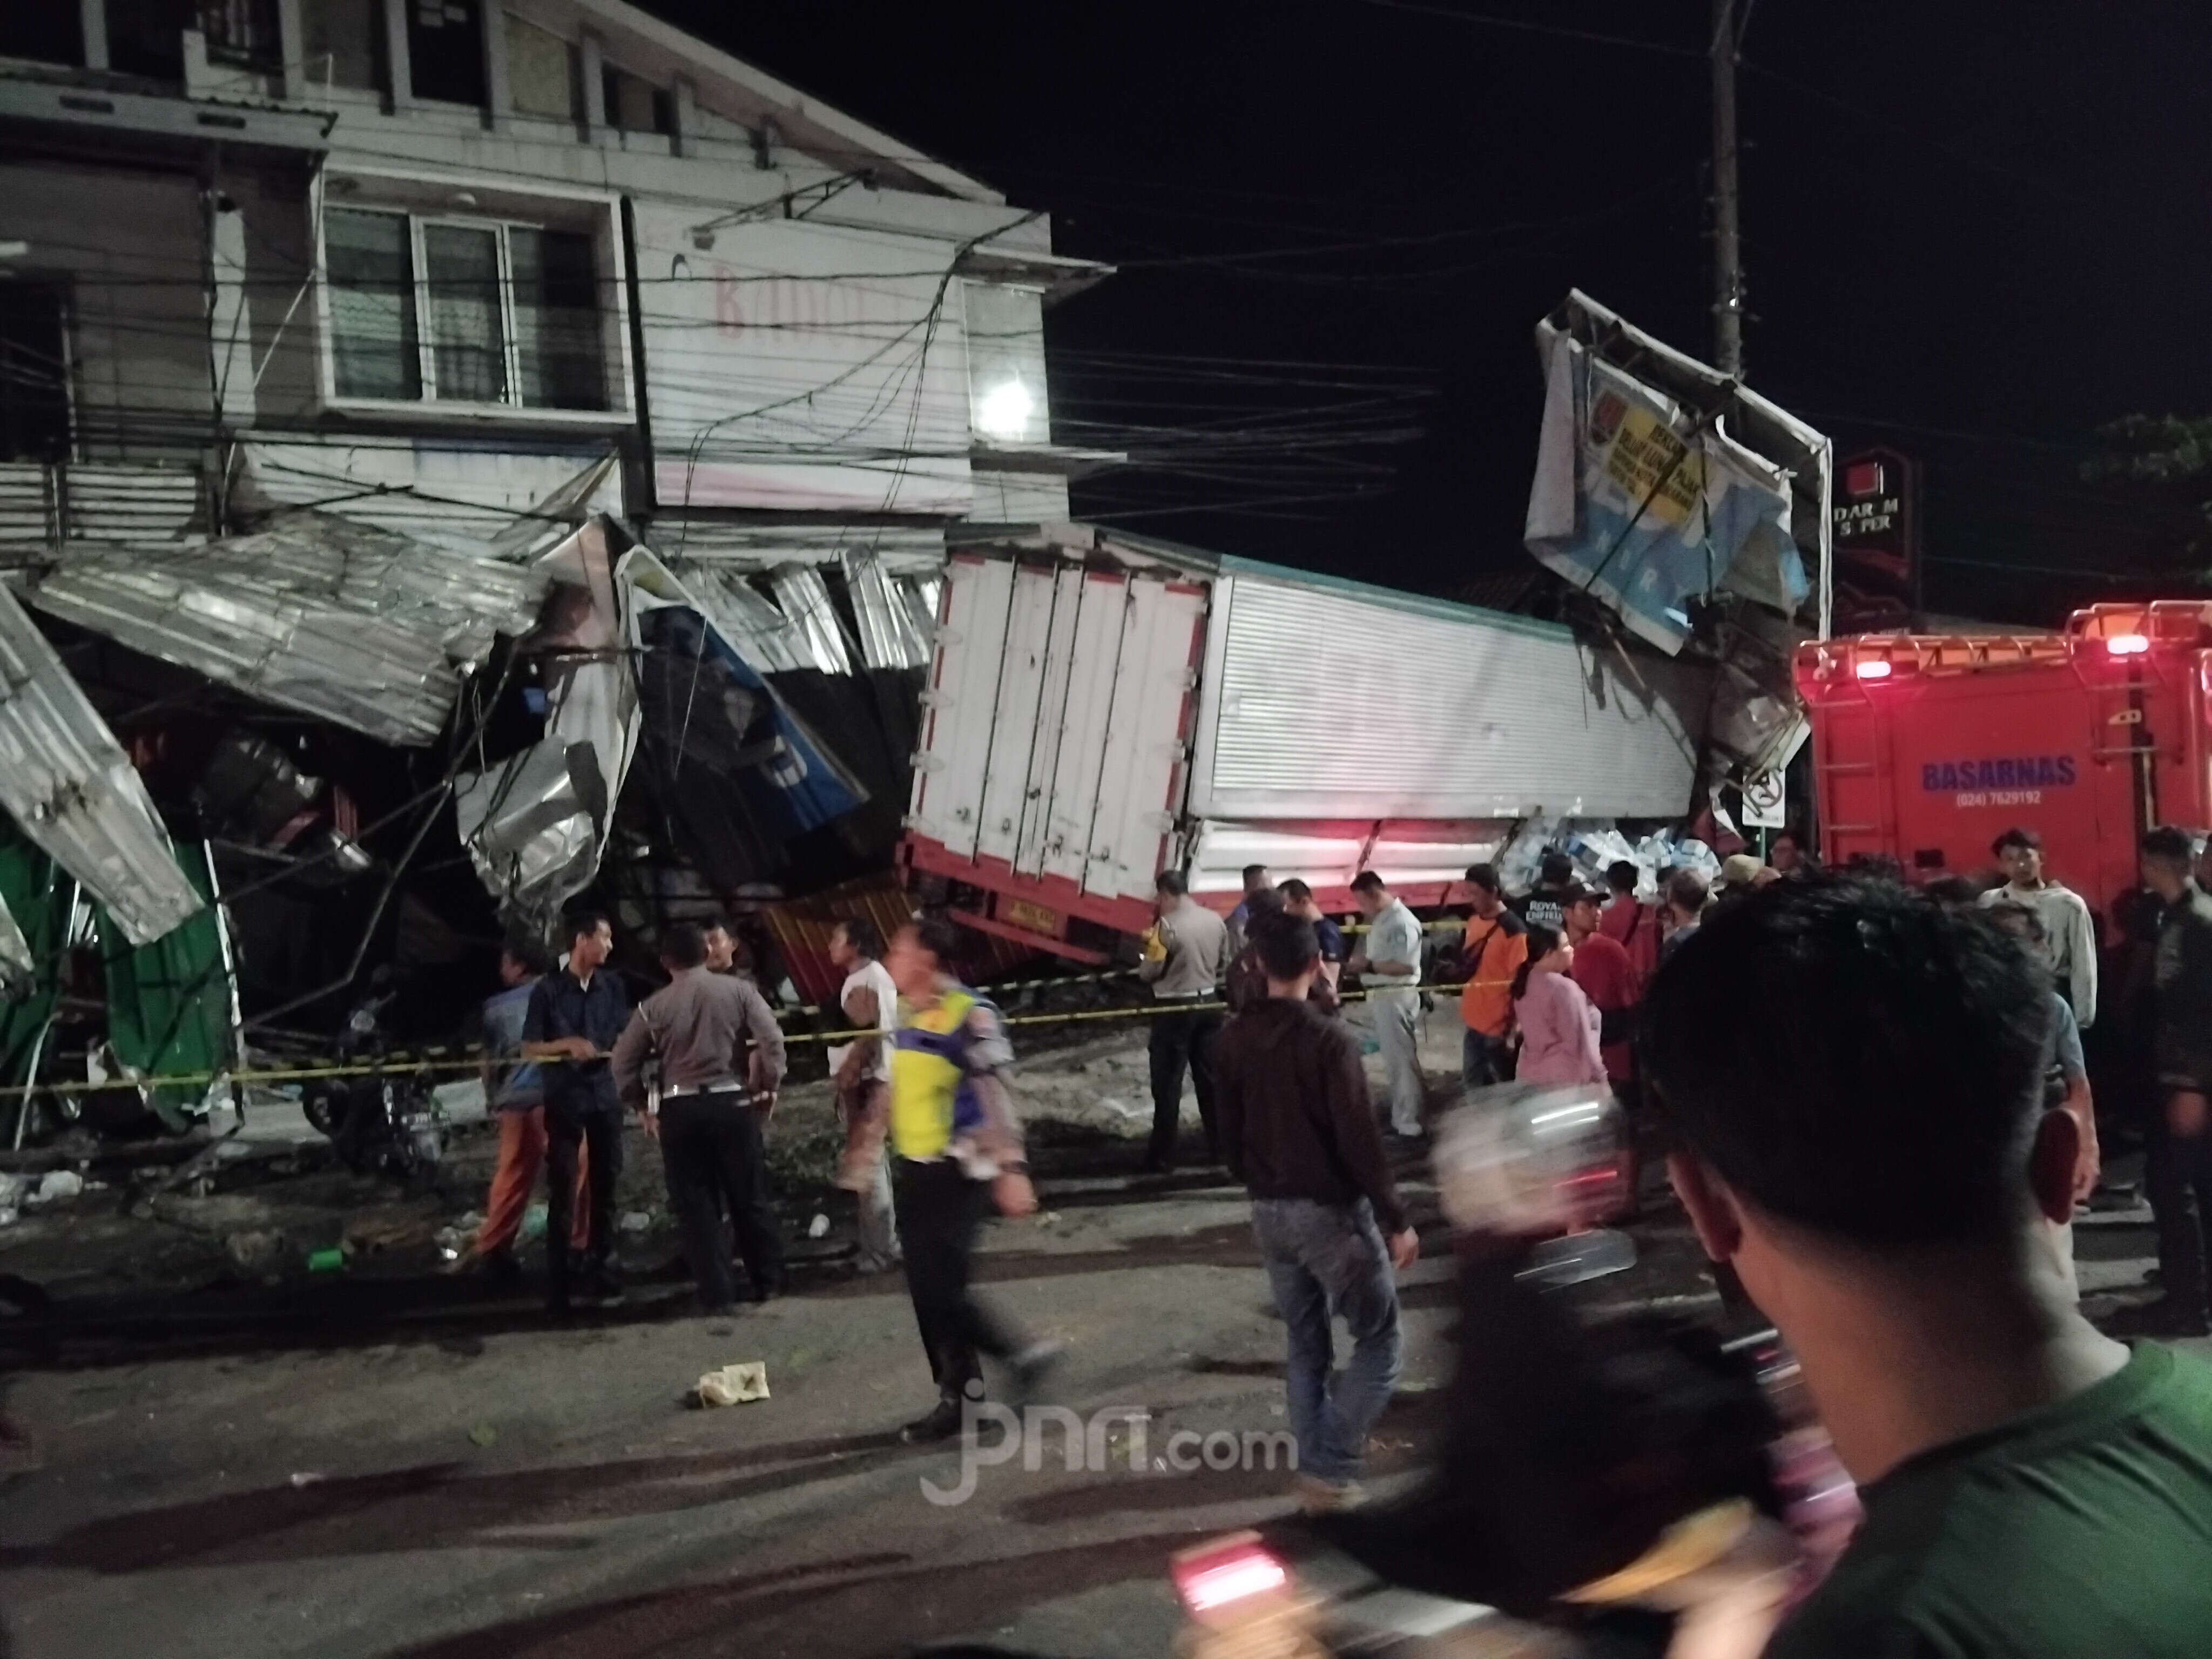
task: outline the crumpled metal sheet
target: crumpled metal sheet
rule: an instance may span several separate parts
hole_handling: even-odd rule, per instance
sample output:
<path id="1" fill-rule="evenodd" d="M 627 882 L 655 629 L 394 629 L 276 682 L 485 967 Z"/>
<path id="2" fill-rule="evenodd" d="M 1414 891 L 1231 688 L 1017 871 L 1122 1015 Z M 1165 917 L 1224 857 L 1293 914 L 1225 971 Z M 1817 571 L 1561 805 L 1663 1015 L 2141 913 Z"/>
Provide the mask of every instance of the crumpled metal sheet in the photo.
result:
<path id="1" fill-rule="evenodd" d="M 0 801 L 27 836 L 107 907 L 133 945 L 151 944 L 202 908 L 203 901 L 179 866 L 149 795 L 125 752 L 14 595 L 0 589 Z"/>
<path id="2" fill-rule="evenodd" d="M 778 605 L 802 644 L 808 665 L 828 674 L 850 675 L 853 670 L 842 626 L 820 572 L 815 568 L 794 562 L 778 567 L 769 579 Z"/>
<path id="3" fill-rule="evenodd" d="M 25 597 L 40 608 L 136 649 L 263 698 L 398 745 L 425 745 L 441 735 L 465 670 L 483 664 L 500 632 L 520 635 L 533 624 L 547 579 L 534 568 L 429 549 L 408 538 L 319 513 L 288 514 L 264 531 L 182 550 L 59 545 L 56 567 L 29 582 Z"/>
<path id="4" fill-rule="evenodd" d="M 507 912 L 550 921 L 564 901 L 589 883 L 598 866 L 608 806 L 594 744 L 551 736 L 488 771 L 464 775 L 456 781 L 455 805 L 460 836 L 481 880 Z"/>
<path id="5" fill-rule="evenodd" d="M 3 900 L 0 898 L 0 995 L 11 999 L 27 992 L 36 979 L 37 964 L 23 932 Z"/>
<path id="6" fill-rule="evenodd" d="M 866 666 L 878 671 L 926 667 L 930 660 L 932 629 L 920 624 L 916 613 L 921 600 L 914 577 L 895 578 L 887 572 L 881 556 L 873 551 L 847 550 L 842 556 L 843 570 L 857 624 L 861 657 Z M 933 602 L 928 616 L 933 624 Z"/>
<path id="7" fill-rule="evenodd" d="M 720 635 L 757 672 L 771 673 L 822 667 L 810 652 L 808 643 L 783 611 L 750 586 L 741 573 L 694 564 L 684 568 L 681 580 L 688 594 Z"/>
<path id="8" fill-rule="evenodd" d="M 540 743 L 495 768 L 458 780 L 456 802 L 459 836 L 485 888 L 508 915 L 549 925 L 562 902 L 588 884 L 597 872 L 611 813 L 635 751 L 639 725 L 636 678 L 630 662 L 610 521 L 597 515 L 539 557 L 536 566 L 555 588 L 538 626 L 523 645 L 537 659 L 548 702 L 547 735 Z"/>

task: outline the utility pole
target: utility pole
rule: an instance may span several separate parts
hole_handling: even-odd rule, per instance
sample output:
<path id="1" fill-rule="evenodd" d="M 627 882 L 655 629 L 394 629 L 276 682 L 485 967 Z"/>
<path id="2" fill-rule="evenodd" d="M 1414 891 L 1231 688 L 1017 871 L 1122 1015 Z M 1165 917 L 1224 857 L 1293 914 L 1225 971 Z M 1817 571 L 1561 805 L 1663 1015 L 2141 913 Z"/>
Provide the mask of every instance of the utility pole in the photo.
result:
<path id="1" fill-rule="evenodd" d="M 1712 35 L 1710 47 L 1713 125 L 1713 183 L 1714 331 L 1716 366 L 1730 378 L 1741 380 L 1744 374 L 1742 353 L 1743 284 L 1741 260 L 1737 128 L 1735 92 L 1738 32 L 1735 0 L 1714 0 Z"/>

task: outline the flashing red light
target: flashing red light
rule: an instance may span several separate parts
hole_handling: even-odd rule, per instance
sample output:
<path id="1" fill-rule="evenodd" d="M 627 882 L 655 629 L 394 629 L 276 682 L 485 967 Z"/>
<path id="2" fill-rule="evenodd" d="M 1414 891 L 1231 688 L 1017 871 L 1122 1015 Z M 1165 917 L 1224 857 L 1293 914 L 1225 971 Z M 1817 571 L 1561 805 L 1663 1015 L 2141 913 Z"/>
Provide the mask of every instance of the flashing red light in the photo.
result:
<path id="1" fill-rule="evenodd" d="M 1857 678 L 1863 681 L 1882 680 L 1891 677 L 1893 672 L 1893 664 L 1887 659 L 1876 659 L 1860 661 L 1856 665 L 1855 672 Z"/>
<path id="2" fill-rule="evenodd" d="M 2149 651 L 2151 643 L 2148 636 L 2139 634 L 2113 635 L 2106 641 L 2108 653 L 2116 656 L 2127 656 L 2145 654 Z"/>
<path id="3" fill-rule="evenodd" d="M 1249 1545 L 1223 1553 L 1200 1557 L 1176 1567 L 1175 1578 L 1179 1595 L 1193 1613 L 1204 1613 L 1285 1587 L 1289 1578 L 1283 1565 L 1260 1546 Z"/>
<path id="4" fill-rule="evenodd" d="M 1883 491 L 1886 482 L 1884 467 L 1880 461 L 1869 460 L 1850 464 L 1844 470 L 1844 489 L 1846 495 L 1855 499 L 1878 495 Z"/>

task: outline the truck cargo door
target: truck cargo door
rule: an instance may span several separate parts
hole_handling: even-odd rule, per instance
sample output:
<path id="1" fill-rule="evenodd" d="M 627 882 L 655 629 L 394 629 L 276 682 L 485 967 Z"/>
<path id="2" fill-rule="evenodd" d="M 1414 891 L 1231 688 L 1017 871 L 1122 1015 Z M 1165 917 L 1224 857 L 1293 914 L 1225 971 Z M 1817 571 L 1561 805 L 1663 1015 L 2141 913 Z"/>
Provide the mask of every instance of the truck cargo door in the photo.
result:
<path id="1" fill-rule="evenodd" d="M 983 786 L 977 845 L 978 856 L 1013 864 L 1036 742 L 1042 728 L 1041 698 L 1045 685 L 1058 585 L 1056 570 L 1048 567 L 1024 564 L 1015 567 Z"/>
<path id="2" fill-rule="evenodd" d="M 1082 573 L 1079 601 L 1075 617 L 1058 743 L 1046 808 L 1042 873 L 1080 886 L 1084 880 L 1100 783 L 1128 600 L 1129 578 L 1119 572 L 1097 570 Z"/>
<path id="3" fill-rule="evenodd" d="M 1180 817 L 1197 664 L 1206 602 L 1204 591 L 1193 585 L 1141 578 L 1132 581 L 1116 668 L 1096 810 L 1085 857 L 1085 890 L 1103 897 L 1143 897 L 1149 893 Z"/>
<path id="4" fill-rule="evenodd" d="M 914 830 L 960 857 L 975 856 L 1015 568 L 1009 561 L 957 556 L 946 566 L 945 602 L 926 702 L 922 743 L 917 760 L 912 817 Z"/>
<path id="5" fill-rule="evenodd" d="M 1079 615 L 1087 583 L 1085 571 L 1073 566 L 1057 573 L 1038 708 L 1038 722 L 1031 751 L 1014 860 L 1017 873 L 1034 878 L 1042 872 L 1050 837 L 1054 790 L 1066 732 Z"/>

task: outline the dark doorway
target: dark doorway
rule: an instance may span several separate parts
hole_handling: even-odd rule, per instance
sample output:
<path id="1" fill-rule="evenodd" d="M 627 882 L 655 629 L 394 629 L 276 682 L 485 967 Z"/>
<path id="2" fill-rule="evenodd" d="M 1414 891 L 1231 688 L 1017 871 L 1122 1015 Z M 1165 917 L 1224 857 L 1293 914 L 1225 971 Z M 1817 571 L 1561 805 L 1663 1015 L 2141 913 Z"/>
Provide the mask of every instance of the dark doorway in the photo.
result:
<path id="1" fill-rule="evenodd" d="M 66 290 L 62 283 L 32 280 L 0 281 L 0 459 L 51 461 L 68 457 L 70 429 Z"/>

